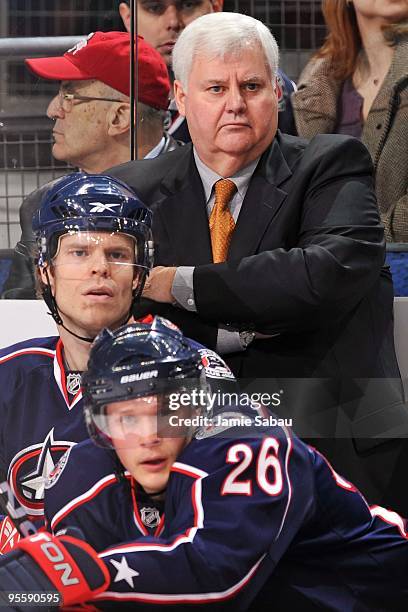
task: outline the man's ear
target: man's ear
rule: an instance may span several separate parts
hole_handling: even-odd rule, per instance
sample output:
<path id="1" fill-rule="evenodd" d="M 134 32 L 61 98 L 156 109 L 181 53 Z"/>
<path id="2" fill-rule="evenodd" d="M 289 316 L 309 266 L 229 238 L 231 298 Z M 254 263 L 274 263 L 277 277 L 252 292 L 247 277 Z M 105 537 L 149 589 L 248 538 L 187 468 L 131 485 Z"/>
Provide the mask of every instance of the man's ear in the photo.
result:
<path id="1" fill-rule="evenodd" d="M 213 8 L 213 12 L 219 12 L 223 10 L 223 8 L 224 0 L 211 0 L 212 8 Z"/>
<path id="2" fill-rule="evenodd" d="M 119 6 L 119 13 L 121 17 L 126 30 L 129 32 L 130 30 L 130 8 L 125 2 L 121 2 Z"/>
<path id="3" fill-rule="evenodd" d="M 130 129 L 130 104 L 127 102 L 123 102 L 119 103 L 113 103 L 107 114 L 108 130 L 108 135 L 113 137 L 120 135 L 126 132 Z"/>
<path id="4" fill-rule="evenodd" d="M 41 283 L 45 285 L 50 284 L 53 291 L 54 289 L 54 278 L 52 272 L 52 268 L 46 264 L 45 265 L 37 267 L 37 274 L 39 279 Z M 48 284 L 47 276 L 45 272 L 46 269 L 48 272 L 48 276 L 49 282 Z"/>
<path id="5" fill-rule="evenodd" d="M 174 98 L 176 102 L 178 110 L 180 114 L 180 115 L 185 116 L 185 102 L 186 94 L 180 81 L 176 80 L 174 82 Z"/>

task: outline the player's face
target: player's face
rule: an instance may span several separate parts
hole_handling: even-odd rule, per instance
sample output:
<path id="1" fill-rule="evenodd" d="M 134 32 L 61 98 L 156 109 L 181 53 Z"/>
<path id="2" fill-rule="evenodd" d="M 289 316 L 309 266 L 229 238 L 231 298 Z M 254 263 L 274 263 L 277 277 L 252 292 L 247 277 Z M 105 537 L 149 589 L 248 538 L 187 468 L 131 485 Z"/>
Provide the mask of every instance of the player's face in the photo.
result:
<path id="1" fill-rule="evenodd" d="M 214 167 L 214 162 L 226 158 L 234 158 L 240 169 L 258 157 L 272 141 L 276 133 L 278 117 L 278 98 L 275 81 L 271 80 L 262 49 L 256 45 L 237 55 L 228 55 L 223 58 L 208 59 L 205 55 L 198 55 L 195 59 L 189 76 L 187 90 L 184 90 L 180 82 L 175 80 L 175 97 L 180 113 L 186 116 L 191 136 L 201 160 L 210 167 Z"/>
<path id="2" fill-rule="evenodd" d="M 137 283 L 138 267 L 134 265 L 135 259 L 135 243 L 133 237 L 118 233 L 85 232 L 72 235 L 65 235 L 60 238 L 57 253 L 49 270 L 50 283 L 64 324 L 79 335 L 94 336 L 104 327 L 115 328 L 122 324 L 127 319 L 132 299 L 132 292 Z M 46 282 L 44 271 L 41 279 Z"/>
<path id="3" fill-rule="evenodd" d="M 110 437 L 116 452 L 122 464 L 145 490 L 148 493 L 156 493 L 166 488 L 172 466 L 187 442 L 185 437 L 173 437 L 169 438 L 159 437 L 157 424 L 158 406 L 156 396 L 148 396 L 110 404 L 107 409 L 107 417 Z"/>
<path id="4" fill-rule="evenodd" d="M 73 82 L 63 81 L 60 87 L 60 92 L 50 102 L 46 114 L 55 121 L 53 128 L 53 135 L 54 143 L 52 149 L 53 156 L 58 160 L 65 161 L 87 172 L 102 172 L 107 166 L 101 162 L 107 159 L 107 155 L 112 145 L 112 139 L 109 135 L 109 129 L 108 112 L 113 103 L 99 100 L 81 101 L 75 101 L 68 103 L 61 98 L 60 93 L 70 93 L 88 97 L 103 97 L 103 85 L 97 81 L 77 81 Z M 118 101 L 121 94 L 118 93 Z"/>
<path id="5" fill-rule="evenodd" d="M 205 14 L 222 10 L 223 0 L 137 0 L 137 13 L 139 34 L 161 54 L 167 65 L 171 65 L 173 47 L 181 31 L 192 21 Z M 119 10 L 126 29 L 130 31 L 130 10 L 128 4 L 121 3 Z"/>

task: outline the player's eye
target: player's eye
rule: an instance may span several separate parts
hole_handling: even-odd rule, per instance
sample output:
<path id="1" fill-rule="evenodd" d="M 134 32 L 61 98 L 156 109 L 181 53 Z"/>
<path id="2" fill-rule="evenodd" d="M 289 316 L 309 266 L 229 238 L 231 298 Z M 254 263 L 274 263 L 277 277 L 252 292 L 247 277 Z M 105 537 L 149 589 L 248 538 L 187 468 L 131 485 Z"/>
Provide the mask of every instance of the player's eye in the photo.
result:
<path id="1" fill-rule="evenodd" d="M 69 252 L 69 254 L 76 258 L 83 258 L 87 256 L 88 255 L 88 251 L 85 249 L 81 249 L 77 248 L 75 249 L 71 249 Z"/>
<path id="2" fill-rule="evenodd" d="M 135 415 L 129 414 L 123 414 L 125 415 L 121 415 L 119 420 L 120 420 L 121 425 L 126 429 L 134 428 L 136 426 L 137 422 L 137 418 Z"/>
<path id="3" fill-rule="evenodd" d="M 125 262 L 127 263 L 131 261 L 131 258 L 130 253 L 118 250 L 113 250 L 108 253 L 108 256 L 109 260 L 117 262 Z"/>

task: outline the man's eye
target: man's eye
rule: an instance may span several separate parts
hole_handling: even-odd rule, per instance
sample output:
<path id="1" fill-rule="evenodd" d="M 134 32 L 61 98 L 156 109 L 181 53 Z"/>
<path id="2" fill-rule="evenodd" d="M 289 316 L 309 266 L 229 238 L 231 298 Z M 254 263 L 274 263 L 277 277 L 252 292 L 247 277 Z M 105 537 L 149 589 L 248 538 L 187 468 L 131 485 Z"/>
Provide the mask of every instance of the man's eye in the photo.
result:
<path id="1" fill-rule="evenodd" d="M 129 262 L 130 264 L 131 259 L 128 253 L 127 253 L 120 251 L 110 251 L 109 256 L 110 260 L 114 261 L 118 261 Z"/>
<path id="2" fill-rule="evenodd" d="M 209 92 L 210 91 L 213 93 L 221 93 L 223 91 L 223 87 L 220 85 L 214 85 L 209 88 Z"/>
<path id="3" fill-rule="evenodd" d="M 87 251 L 84 249 L 73 249 L 71 252 L 71 254 L 75 257 L 81 258 L 86 256 L 87 255 Z"/>
<path id="4" fill-rule="evenodd" d="M 165 5 L 159 2 L 153 2 L 149 3 L 143 3 L 142 5 L 143 9 L 150 13 L 154 14 L 159 15 L 165 12 Z"/>
<path id="5" fill-rule="evenodd" d="M 136 426 L 137 422 L 137 417 L 134 415 L 121 415 L 120 420 L 121 425 L 125 428 L 132 428 Z"/>
<path id="6" fill-rule="evenodd" d="M 181 9 L 184 10 L 189 11 L 194 10 L 201 6 L 202 4 L 202 0 L 185 0 L 180 3 L 181 5 Z"/>
<path id="7" fill-rule="evenodd" d="M 246 82 L 245 87 L 248 91 L 255 91 L 259 89 L 260 87 L 261 86 L 257 83 L 247 83 Z"/>

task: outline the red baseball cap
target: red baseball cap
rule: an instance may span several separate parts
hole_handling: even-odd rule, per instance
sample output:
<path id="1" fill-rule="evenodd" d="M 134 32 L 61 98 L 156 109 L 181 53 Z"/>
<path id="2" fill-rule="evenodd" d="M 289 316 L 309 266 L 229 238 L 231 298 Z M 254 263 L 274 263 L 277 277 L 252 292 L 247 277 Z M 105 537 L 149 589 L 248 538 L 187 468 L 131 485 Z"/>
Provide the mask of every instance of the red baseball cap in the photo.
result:
<path id="1" fill-rule="evenodd" d="M 37 75 L 45 79 L 62 81 L 87 80 L 98 80 L 128 96 L 130 95 L 130 36 L 128 32 L 96 32 L 90 34 L 62 56 L 31 59 L 24 60 L 28 67 Z M 138 36 L 138 97 L 139 101 L 149 106 L 160 109 L 167 109 L 170 88 L 170 84 L 166 66 L 160 54 L 140 36 Z"/>

